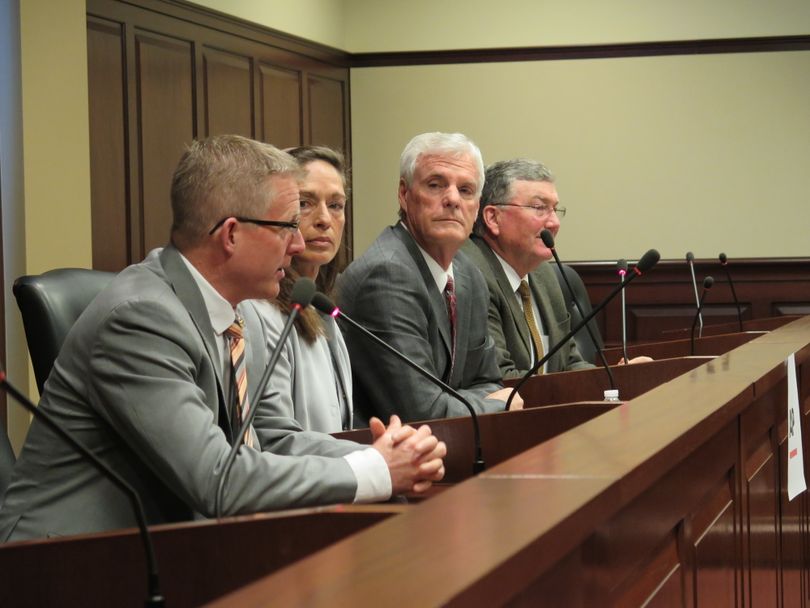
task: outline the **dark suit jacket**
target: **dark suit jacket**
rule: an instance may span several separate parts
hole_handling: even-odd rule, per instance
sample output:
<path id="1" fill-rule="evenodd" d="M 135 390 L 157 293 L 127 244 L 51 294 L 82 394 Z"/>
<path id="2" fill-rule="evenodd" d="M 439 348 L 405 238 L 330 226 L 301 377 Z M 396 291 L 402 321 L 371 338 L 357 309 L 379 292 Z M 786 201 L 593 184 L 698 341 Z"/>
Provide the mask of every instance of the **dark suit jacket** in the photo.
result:
<path id="1" fill-rule="evenodd" d="M 457 340 L 455 365 L 450 378 L 450 328 L 445 302 L 416 243 L 404 227 L 399 224 L 386 229 L 363 255 L 352 263 L 343 274 L 338 284 L 339 303 L 344 312 L 369 329 L 380 338 L 459 391 L 478 412 L 501 411 L 503 401 L 486 399 L 486 395 L 501 387 L 493 343 L 486 330 L 486 286 L 482 276 L 463 254 L 457 254 L 453 262 L 454 276 L 457 299 Z M 355 330 L 344 326 L 354 377 L 355 426 L 367 420 L 370 415 L 381 416 L 386 423 L 390 414 L 397 414 L 407 421 L 467 415 L 467 409 L 453 397 L 430 383 L 386 351 Z"/>
<path id="2" fill-rule="evenodd" d="M 523 311 L 495 254 L 483 238 L 473 235 L 462 249 L 479 268 L 485 278 L 489 292 L 488 323 L 489 332 L 495 343 L 501 372 L 504 378 L 520 377 L 535 364 L 531 357 L 530 335 Z M 542 263 L 528 275 L 529 285 L 540 312 L 544 329 L 549 337 L 549 344 L 553 346 L 570 331 L 570 319 L 559 283 L 552 268 L 548 264 Z M 574 340 L 572 339 L 548 360 L 547 372 L 565 371 L 594 367 L 582 359 Z"/>
<path id="3" fill-rule="evenodd" d="M 212 515 L 221 466 L 229 451 L 230 430 L 220 380 L 223 362 L 200 291 L 177 251 L 170 247 L 121 272 L 84 312 L 67 337 L 48 380 L 39 405 L 135 488 L 142 501 L 150 524 Z M 253 394 L 269 357 L 262 324 L 252 307 L 239 308 L 245 319 L 250 400 L 259 407 L 254 427 L 264 449 L 287 455 L 313 454 L 291 459 L 242 447 L 229 475 L 223 500 L 223 514 L 233 514 L 353 500 L 357 482 L 346 460 L 338 457 L 361 447 L 316 433 L 302 432 L 293 420 L 264 413 L 263 402 L 273 397 L 269 388 L 260 400 Z M 0 514 L 0 541 L 99 531 L 136 525 L 132 509 L 122 492 L 36 419 L 30 428 Z"/>

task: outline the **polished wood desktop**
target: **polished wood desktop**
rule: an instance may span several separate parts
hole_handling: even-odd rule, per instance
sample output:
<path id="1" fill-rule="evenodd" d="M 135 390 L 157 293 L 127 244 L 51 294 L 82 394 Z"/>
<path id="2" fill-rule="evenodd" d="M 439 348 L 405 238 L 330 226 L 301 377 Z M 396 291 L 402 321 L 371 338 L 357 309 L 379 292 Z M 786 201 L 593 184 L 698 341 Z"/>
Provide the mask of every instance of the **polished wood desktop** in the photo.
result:
<path id="1" fill-rule="evenodd" d="M 537 406 L 547 392 L 602 390 L 607 375 L 600 369 L 536 377 L 527 386 L 527 410 L 481 416 L 481 432 L 487 471 L 472 478 L 472 427 L 469 418 L 431 421 L 434 432 L 451 446 L 446 484 L 429 499 L 415 503 L 311 509 L 151 528 L 167 605 L 265 606 L 444 605 L 475 606 L 516 605 L 584 606 L 637 605 L 806 605 L 810 587 L 807 495 L 787 502 L 785 485 L 787 423 L 785 357 L 797 351 L 804 446 L 810 445 L 806 420 L 810 405 L 810 316 L 748 342 L 716 358 L 685 358 L 614 368 L 625 401 L 617 404 L 597 401 Z M 135 530 L 0 545 L 0 569 L 7 583 L 0 587 L 0 605 L 50 605 L 117 606 L 142 605 L 146 590 L 143 552 Z"/>
<path id="2" fill-rule="evenodd" d="M 219 600 L 213 606 L 342 606 L 367 604 L 488 606 L 503 605 L 600 606 L 620 605 L 689 606 L 806 605 L 808 584 L 808 502 L 806 492 L 789 503 L 786 496 L 786 357 L 796 352 L 805 451 L 808 445 L 807 413 L 810 408 L 810 317 L 805 317 L 738 347 L 681 376 L 518 455 L 404 513 L 350 537 Z"/>

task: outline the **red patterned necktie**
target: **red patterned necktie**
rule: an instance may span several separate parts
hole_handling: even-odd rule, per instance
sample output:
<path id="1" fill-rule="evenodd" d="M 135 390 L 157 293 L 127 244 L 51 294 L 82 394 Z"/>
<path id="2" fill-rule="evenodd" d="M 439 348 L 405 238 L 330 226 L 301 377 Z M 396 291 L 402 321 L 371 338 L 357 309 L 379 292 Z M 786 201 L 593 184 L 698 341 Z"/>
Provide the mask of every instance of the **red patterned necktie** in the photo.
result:
<path id="1" fill-rule="evenodd" d="M 244 322 L 240 319 L 236 319 L 234 323 L 226 329 L 224 333 L 228 338 L 230 345 L 232 394 L 236 395 L 234 401 L 231 405 L 231 425 L 233 433 L 238 432 L 249 411 L 247 375 L 245 356 L 245 344 L 242 327 Z M 244 442 L 248 447 L 254 447 L 250 427 L 245 433 Z"/>
<path id="2" fill-rule="evenodd" d="M 450 371 L 447 377 L 448 382 L 452 376 L 455 361 L 457 313 L 456 298 L 454 283 L 452 276 L 448 275 L 446 284 L 443 292 L 447 309 L 448 317 L 450 322 L 451 338 L 451 362 Z"/>

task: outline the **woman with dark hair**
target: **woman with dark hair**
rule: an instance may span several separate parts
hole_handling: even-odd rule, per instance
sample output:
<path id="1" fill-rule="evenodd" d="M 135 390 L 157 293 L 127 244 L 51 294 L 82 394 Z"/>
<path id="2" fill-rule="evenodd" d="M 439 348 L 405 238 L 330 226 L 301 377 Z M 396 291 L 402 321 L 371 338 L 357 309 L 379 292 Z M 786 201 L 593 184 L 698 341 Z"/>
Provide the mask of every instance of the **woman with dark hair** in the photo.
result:
<path id="1" fill-rule="evenodd" d="M 279 394 L 273 401 L 275 410 L 261 414 L 295 418 L 304 429 L 329 433 L 348 429 L 352 427 L 351 372 L 347 349 L 334 319 L 309 307 L 299 314 L 269 382 L 268 390 Z M 278 297 L 273 301 L 255 301 L 254 304 L 267 326 L 268 346 L 274 349 L 291 308 L 290 295 L 293 283 L 301 276 L 313 278 L 319 291 L 331 296 L 336 277 L 341 270 L 336 257 L 342 242 L 345 221 L 346 191 L 346 172 L 342 154 L 329 148 L 318 146 L 306 146 L 287 150 L 299 163 L 304 173 L 300 188 L 300 228 L 305 244 L 305 250 L 294 257 L 282 280 Z"/>

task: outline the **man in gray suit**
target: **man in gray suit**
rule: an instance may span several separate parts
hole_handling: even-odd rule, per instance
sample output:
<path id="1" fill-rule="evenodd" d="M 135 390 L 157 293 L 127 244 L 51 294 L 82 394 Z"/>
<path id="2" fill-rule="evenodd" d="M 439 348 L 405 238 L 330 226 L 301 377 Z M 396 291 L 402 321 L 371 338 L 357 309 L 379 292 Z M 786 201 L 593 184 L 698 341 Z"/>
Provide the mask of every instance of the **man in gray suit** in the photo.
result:
<path id="1" fill-rule="evenodd" d="M 553 255 L 538 236 L 546 228 L 556 237 L 565 208 L 559 206 L 559 200 L 553 176 L 545 166 L 533 160 L 516 159 L 494 163 L 488 167 L 474 234 L 463 249 L 475 262 L 485 277 L 489 292 L 488 329 L 495 342 L 501 374 L 507 378 L 519 377 L 526 373 L 550 346 L 557 344 L 570 330 L 570 319 L 557 278 L 551 266 L 546 263 Z M 544 371 L 553 372 L 594 367 L 581 357 L 575 342 L 572 338 L 547 363 Z M 530 330 L 530 321 L 535 323 Z"/>
<path id="2" fill-rule="evenodd" d="M 66 339 L 38 405 L 135 488 L 143 503 L 150 524 L 214 515 L 217 489 L 231 444 L 238 441 L 236 407 L 258 407 L 254 426 L 240 447 L 227 481 L 220 511 L 226 515 L 327 503 L 388 499 L 392 492 L 422 491 L 443 475 L 444 446 L 430 435 L 392 420 L 387 430 L 379 419 L 372 424 L 373 447 L 338 441 L 326 435 L 303 432 L 293 420 L 263 414 L 264 404 L 273 398 L 272 386 L 259 396 L 254 392 L 269 357 L 260 320 L 250 306 L 236 307 L 243 299 L 274 297 L 290 257 L 304 248 L 298 227 L 299 201 L 297 161 L 271 146 L 236 136 L 220 136 L 192 144 L 182 158 L 172 181 L 172 244 L 121 272 L 81 316 Z M 119 490 L 36 419 L 27 436 L 0 514 L 0 541 L 106 530 L 136 525 L 131 506 Z M 232 375 L 228 327 L 241 317 L 247 364 L 248 399 L 236 402 L 237 382 Z"/>
<path id="3" fill-rule="evenodd" d="M 501 411 L 509 391 L 502 388 L 492 341 L 486 330 L 486 285 L 480 273 L 459 250 L 468 237 L 477 212 L 483 177 L 483 164 L 478 147 L 463 134 L 427 133 L 412 138 L 401 155 L 399 191 L 400 223 L 385 229 L 371 247 L 345 270 L 338 285 L 339 303 L 346 313 L 434 375 L 459 391 L 479 413 Z M 346 340 L 352 362 L 356 424 L 372 415 L 399 414 L 406 421 L 467 415 L 468 409 L 355 330 L 347 329 Z M 513 408 L 523 407 L 521 399 L 515 398 Z"/>

